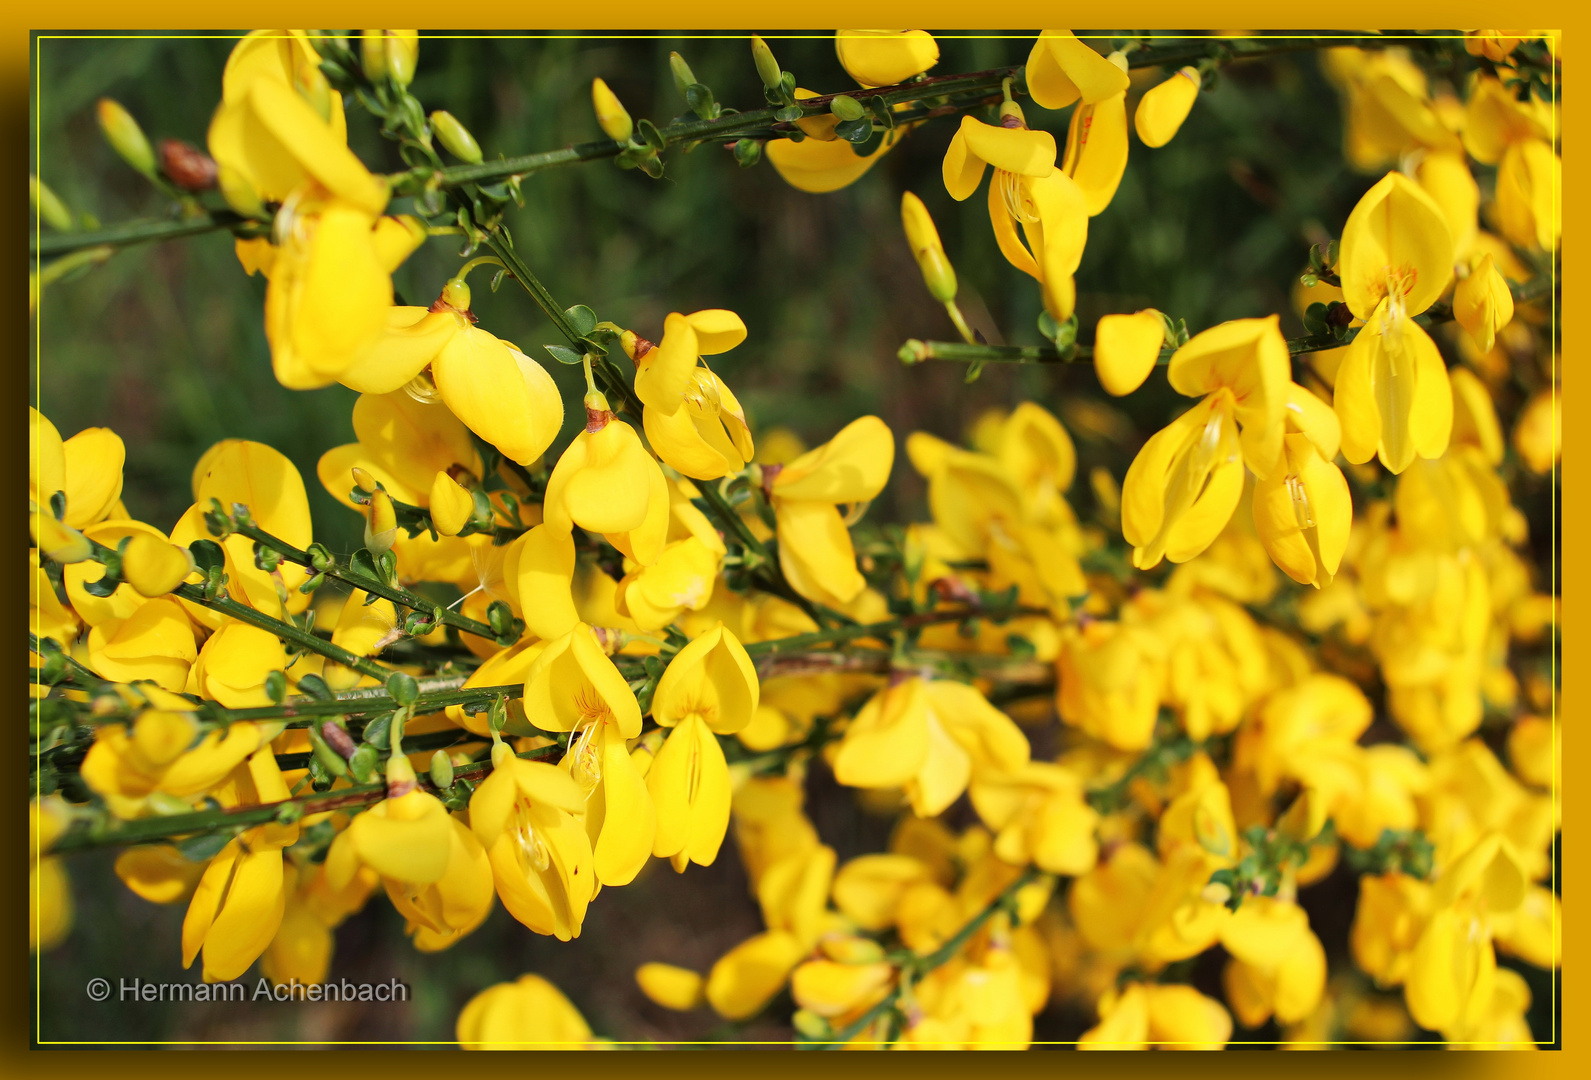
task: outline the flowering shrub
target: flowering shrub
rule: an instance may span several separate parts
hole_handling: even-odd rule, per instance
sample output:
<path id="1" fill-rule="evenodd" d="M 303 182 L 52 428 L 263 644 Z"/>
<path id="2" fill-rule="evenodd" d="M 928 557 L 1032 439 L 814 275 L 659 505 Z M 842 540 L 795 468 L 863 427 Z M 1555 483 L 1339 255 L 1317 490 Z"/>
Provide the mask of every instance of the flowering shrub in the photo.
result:
<path id="1" fill-rule="evenodd" d="M 206 148 L 148 141 L 132 114 L 107 98 L 97 116 L 111 147 L 172 200 L 181 217 L 99 232 L 35 179 L 34 297 L 129 241 L 230 229 L 242 272 L 264 278 L 263 328 L 276 381 L 306 395 L 337 383 L 356 392 L 351 442 L 326 451 L 311 480 L 364 522 L 356 551 L 318 540 L 306 481 L 280 447 L 228 438 L 193 463 L 191 507 L 167 528 L 133 518 L 121 490 L 142 449 L 100 426 L 62 438 L 46 400 L 30 411 L 32 948 L 46 953 L 105 900 L 71 892 L 73 853 L 116 847 L 115 874 L 141 899 L 181 909 L 181 962 L 207 982 L 323 983 L 339 974 L 332 932 L 368 905 L 390 902 L 420 954 L 462 948 L 498 904 L 529 933 L 570 942 L 614 889 L 644 889 L 655 858 L 682 874 L 737 859 L 763 927 L 697 970 L 665 952 L 634 956 L 638 990 L 664 1010 L 712 1010 L 728 1039 L 761 1018 L 808 1046 L 1027 1047 L 1052 1003 L 1086 1013 L 1081 1048 L 1443 1039 L 1452 1046 L 1535 1045 L 1527 970 L 1558 968 L 1555 566 L 1534 554 L 1521 498 L 1557 481 L 1555 36 L 1537 31 L 1312 42 L 1345 99 L 1344 155 L 1368 189 L 1300 260 L 1297 306 L 1195 328 L 1153 307 L 1080 321 L 1079 284 L 1091 221 L 1112 207 L 1134 137 L 1150 155 L 1171 142 L 1228 65 L 1299 45 L 1288 40 L 1038 36 L 1018 65 L 950 75 L 926 31 L 837 31 L 836 57 L 861 90 L 810 92 L 752 37 L 766 108 L 726 109 L 675 52 L 670 72 L 690 112 L 665 125 L 636 119 L 600 77 L 590 91 L 603 140 L 526 157 L 489 157 L 460 120 L 409 92 L 424 51 L 416 31 L 253 31 L 227 60 Z M 508 212 L 535 172 L 601 158 L 658 178 L 676 151 L 712 143 L 812 194 L 849 187 L 921 128 L 952 126 L 940 180 L 952 201 L 985 195 L 995 246 L 1037 289 L 1043 345 L 989 344 L 923 199 L 903 191 L 900 223 L 924 284 L 962 340 L 907 340 L 906 364 L 1090 364 L 1108 395 L 1136 395 L 1161 367 L 1180 411 L 1156 431 L 1102 429 L 1136 451 L 1123 475 L 1100 467 L 1078 484 L 1078 450 L 1055 401 L 1027 400 L 981 418 L 964 445 L 867 416 L 834 415 L 819 446 L 757 423 L 732 390 L 738 358 L 769 346 L 730 306 L 667 314 L 657 327 L 554 299 L 514 242 Z M 629 1037 L 581 1014 L 590 989 L 527 972 L 463 1003 L 453 1034 L 463 1047 L 595 1046 Z M 471 302 L 486 277 L 521 288 L 563 340 L 525 350 L 480 323 Z M 807 800 L 847 798 L 895 819 L 885 848 L 842 859 Z M 412 305 L 394 290 L 393 271 L 438 236 L 463 246 L 456 269 Z M 865 521 L 900 456 L 927 486 L 923 521 Z M 351 110 L 372 114 L 405 167 L 377 174 L 347 144 Z M 1303 903 L 1330 880 L 1354 908 L 1328 928 Z M 1071 108 L 1065 145 L 1028 117 Z M 584 378 L 584 397 L 566 401 L 552 373 L 561 363 Z"/>

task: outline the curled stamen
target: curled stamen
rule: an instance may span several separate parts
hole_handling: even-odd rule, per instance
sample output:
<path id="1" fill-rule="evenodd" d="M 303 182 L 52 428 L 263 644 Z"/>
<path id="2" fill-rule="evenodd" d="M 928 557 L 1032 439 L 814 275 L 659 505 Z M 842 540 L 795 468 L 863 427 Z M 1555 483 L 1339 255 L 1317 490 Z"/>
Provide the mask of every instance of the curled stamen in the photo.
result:
<path id="1" fill-rule="evenodd" d="M 1018 222 L 1029 224 L 1039 222 L 1039 217 L 1021 186 L 1021 177 L 1017 174 L 1001 169 L 996 169 L 991 183 L 996 184 L 1002 201 L 1009 215 Z"/>
<path id="2" fill-rule="evenodd" d="M 1317 523 L 1305 488 L 1300 477 L 1296 475 L 1287 475 L 1285 482 L 1292 505 L 1296 524 L 1301 531 L 1315 528 Z"/>

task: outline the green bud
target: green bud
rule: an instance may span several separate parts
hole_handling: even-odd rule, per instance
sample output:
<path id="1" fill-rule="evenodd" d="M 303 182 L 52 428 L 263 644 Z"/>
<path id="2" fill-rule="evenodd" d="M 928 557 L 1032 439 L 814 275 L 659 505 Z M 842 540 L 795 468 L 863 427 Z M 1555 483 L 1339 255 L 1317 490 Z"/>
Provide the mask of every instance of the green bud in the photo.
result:
<path id="1" fill-rule="evenodd" d="M 306 730 L 313 749 L 314 760 L 320 764 L 322 770 L 332 777 L 346 776 L 349 770 L 348 762 L 336 751 L 328 745 L 318 731 L 312 726 Z"/>
<path id="2" fill-rule="evenodd" d="M 766 88 L 772 90 L 779 89 L 783 83 L 782 70 L 767 43 L 759 35 L 752 35 L 751 44 L 754 61 L 760 78 Z"/>
<path id="3" fill-rule="evenodd" d="M 826 1019 L 806 1009 L 797 1009 L 792 1016 L 792 1026 L 805 1038 L 819 1041 L 833 1039 L 834 1032 Z"/>
<path id="4" fill-rule="evenodd" d="M 671 51 L 670 62 L 671 72 L 678 92 L 683 96 L 687 87 L 696 83 L 697 81 L 690 67 L 680 53 Z"/>
<path id="5" fill-rule="evenodd" d="M 413 704 L 417 699 L 419 691 L 417 682 L 412 675 L 399 671 L 392 674 L 387 680 L 386 689 L 395 701 L 404 706 Z"/>
<path id="6" fill-rule="evenodd" d="M 194 808 L 190 803 L 174 795 L 158 791 L 149 794 L 145 800 L 145 807 L 155 815 L 164 816 L 193 813 Z"/>
<path id="7" fill-rule="evenodd" d="M 852 97 L 842 95 L 833 99 L 830 106 L 830 111 L 842 121 L 852 121 L 860 119 L 866 114 L 866 110 L 862 104 Z"/>
<path id="8" fill-rule="evenodd" d="M 762 142 L 752 139 L 740 139 L 735 143 L 734 150 L 735 157 L 740 167 L 745 168 L 753 167 L 759 162 L 762 155 Z"/>
<path id="9" fill-rule="evenodd" d="M 430 763 L 429 774 L 434 785 L 441 791 L 446 791 L 452 787 L 454 779 L 454 770 L 451 760 L 445 751 L 439 749 L 433 753 Z"/>
<path id="10" fill-rule="evenodd" d="M 125 108 L 111 98 L 100 98 L 97 104 L 98 121 L 106 140 L 123 160 L 137 171 L 152 179 L 156 176 L 155 167 L 156 161 L 153 149 L 138 123 Z"/>
<path id="11" fill-rule="evenodd" d="M 348 771 L 357 782 L 362 784 L 369 782 L 373 775 L 378 761 L 378 750 L 367 743 L 360 746 L 348 763 Z"/>
<path id="12" fill-rule="evenodd" d="M 430 121 L 434 132 L 443 145 L 454 157 L 472 164 L 479 164 L 482 160 L 482 152 L 476 139 L 452 114 L 443 110 L 435 110 L 430 115 Z"/>
<path id="13" fill-rule="evenodd" d="M 287 685 L 284 673 L 278 670 L 273 670 L 266 675 L 264 682 L 264 688 L 267 695 L 273 703 L 279 704 L 286 698 Z"/>
<path id="14" fill-rule="evenodd" d="M 407 86 L 414 76 L 418 51 L 418 35 L 416 30 L 364 30 L 361 41 L 361 57 L 364 74 L 373 83 L 389 78 L 400 87 Z"/>
<path id="15" fill-rule="evenodd" d="M 70 212 L 55 193 L 34 175 L 29 176 L 30 200 L 44 223 L 59 231 L 73 231 L 77 225 Z"/>

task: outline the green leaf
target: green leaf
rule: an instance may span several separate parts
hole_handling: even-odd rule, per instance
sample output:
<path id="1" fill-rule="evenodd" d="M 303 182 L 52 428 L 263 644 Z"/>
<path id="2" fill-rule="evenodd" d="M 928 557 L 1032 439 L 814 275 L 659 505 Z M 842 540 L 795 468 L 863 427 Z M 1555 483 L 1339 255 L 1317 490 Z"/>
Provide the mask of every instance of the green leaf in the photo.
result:
<path id="1" fill-rule="evenodd" d="M 235 834 L 233 830 L 220 830 L 215 832 L 199 834 L 177 842 L 174 846 L 183 857 L 192 862 L 204 862 L 214 857 L 230 843 Z"/>
<path id="2" fill-rule="evenodd" d="M 894 130 L 894 117 L 880 95 L 874 95 L 867 103 L 868 109 L 879 122 L 883 125 L 886 130 Z"/>
<path id="3" fill-rule="evenodd" d="M 417 682 L 413 676 L 405 672 L 395 672 L 387 679 L 386 688 L 391 697 L 400 704 L 406 706 L 414 704 L 418 697 L 419 691 Z"/>
<path id="4" fill-rule="evenodd" d="M 224 551 L 215 541 L 207 539 L 198 539 L 189 544 L 189 550 L 193 557 L 197 568 L 202 572 L 208 574 L 211 569 L 224 567 L 225 558 Z"/>
<path id="5" fill-rule="evenodd" d="M 330 700 L 333 695 L 329 687 L 321 676 L 313 674 L 306 674 L 298 680 L 298 689 L 304 694 L 322 700 Z"/>
<path id="6" fill-rule="evenodd" d="M 684 95 L 688 105 L 701 119 L 711 119 L 712 107 L 716 102 L 713 93 L 706 85 L 699 83 L 692 83 L 685 88 Z"/>
<path id="7" fill-rule="evenodd" d="M 775 114 L 775 119 L 782 122 L 793 122 L 801 118 L 804 114 L 803 109 L 797 105 L 790 105 L 779 109 Z"/>
<path id="8" fill-rule="evenodd" d="M 586 305 L 574 305 L 565 310 L 564 315 L 575 330 L 577 337 L 583 337 L 595 330 L 598 320 L 594 311 Z"/>
<path id="9" fill-rule="evenodd" d="M 838 123 L 834 129 L 837 136 L 853 144 L 860 144 L 870 138 L 873 133 L 873 125 L 870 119 L 864 117 L 853 120 Z"/>
<path id="10" fill-rule="evenodd" d="M 581 353 L 567 347 L 558 345 L 543 345 L 544 349 L 558 362 L 567 365 L 579 365 L 584 361 Z"/>
<path id="11" fill-rule="evenodd" d="M 660 151 L 666 149 L 666 140 L 662 134 L 650 120 L 643 118 L 636 122 L 636 129 L 646 143 L 655 150 Z"/>

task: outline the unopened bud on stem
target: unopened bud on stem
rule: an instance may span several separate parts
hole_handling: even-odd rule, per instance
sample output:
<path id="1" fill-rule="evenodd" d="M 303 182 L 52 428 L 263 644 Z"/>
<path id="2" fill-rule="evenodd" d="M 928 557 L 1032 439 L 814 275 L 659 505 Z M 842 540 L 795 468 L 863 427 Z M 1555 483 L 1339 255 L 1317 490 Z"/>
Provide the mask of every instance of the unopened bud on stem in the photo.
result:
<path id="1" fill-rule="evenodd" d="M 593 80 L 592 91 L 593 106 L 600 128 L 612 139 L 618 142 L 628 142 L 634 130 L 633 120 L 617 97 L 602 79 L 598 78 Z"/>
<path id="2" fill-rule="evenodd" d="M 138 123 L 124 107 L 110 98 L 100 98 L 97 104 L 97 114 L 100 127 L 107 141 L 121 158 L 134 169 L 151 179 L 155 178 L 155 154 L 147 138 Z"/>
<path id="3" fill-rule="evenodd" d="M 753 35 L 751 41 L 753 57 L 759 76 L 765 87 L 771 90 L 779 88 L 782 84 L 783 73 L 768 44 L 759 35 Z"/>
<path id="4" fill-rule="evenodd" d="M 471 133 L 449 111 L 437 110 L 430 115 L 430 121 L 435 134 L 442 144 L 454 157 L 471 164 L 479 164 L 482 160 L 482 152 L 478 143 Z"/>
<path id="5" fill-rule="evenodd" d="M 919 197 L 909 191 L 903 194 L 901 208 L 903 227 L 929 293 L 942 303 L 950 303 L 957 295 L 957 283 L 954 271 L 944 250 L 934 222 Z"/>
<path id="6" fill-rule="evenodd" d="M 692 70 L 680 53 L 671 51 L 670 58 L 670 68 L 678 92 L 683 96 L 689 86 L 695 84 L 697 81 Z"/>

